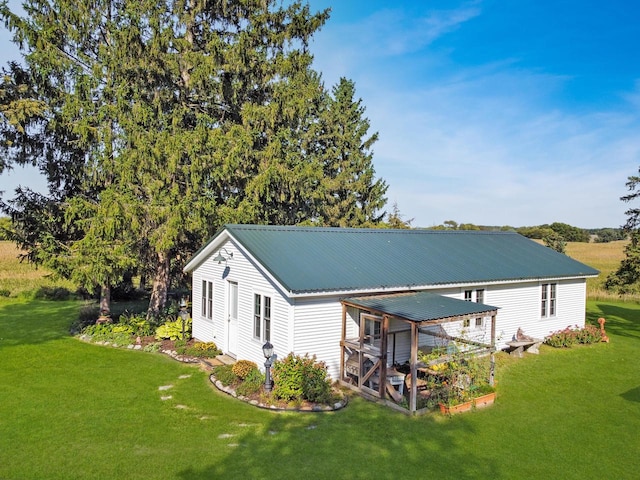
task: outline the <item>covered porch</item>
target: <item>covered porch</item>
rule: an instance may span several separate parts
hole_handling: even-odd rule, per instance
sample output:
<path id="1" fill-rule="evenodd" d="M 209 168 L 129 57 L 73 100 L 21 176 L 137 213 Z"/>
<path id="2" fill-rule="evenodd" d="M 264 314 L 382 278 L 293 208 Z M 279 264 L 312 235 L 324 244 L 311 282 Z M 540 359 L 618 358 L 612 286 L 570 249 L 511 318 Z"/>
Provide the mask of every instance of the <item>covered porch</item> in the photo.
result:
<path id="1" fill-rule="evenodd" d="M 427 292 L 408 292 L 401 293 L 348 298 L 342 300 L 342 325 L 340 367 L 340 383 L 370 398 L 382 401 L 392 407 L 409 414 L 422 413 L 428 408 L 419 408 L 420 378 L 430 374 L 436 375 L 437 365 L 451 361 L 452 357 L 465 359 L 487 357 L 490 365 L 487 382 L 493 386 L 495 364 L 494 357 L 497 308 L 480 303 L 460 300 Z"/>

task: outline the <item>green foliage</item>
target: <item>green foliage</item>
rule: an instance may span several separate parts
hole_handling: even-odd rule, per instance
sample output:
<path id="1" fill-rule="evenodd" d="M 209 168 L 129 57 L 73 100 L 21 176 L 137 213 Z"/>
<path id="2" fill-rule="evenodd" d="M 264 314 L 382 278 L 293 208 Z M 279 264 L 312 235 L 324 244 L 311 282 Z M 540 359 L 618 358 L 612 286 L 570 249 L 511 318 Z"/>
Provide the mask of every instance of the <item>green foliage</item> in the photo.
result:
<path id="1" fill-rule="evenodd" d="M 168 321 L 157 328 L 155 332 L 155 338 L 159 340 L 162 339 L 178 340 L 183 338 L 183 333 L 185 339 L 190 339 L 192 322 L 191 317 L 184 322 L 184 328 L 183 325 L 183 321 L 179 319 L 172 321 Z"/>
<path id="2" fill-rule="evenodd" d="M 217 346 L 214 342 L 195 342 L 193 345 L 186 348 L 185 355 L 194 357 L 205 358 L 211 358 L 216 356 L 221 353 Z"/>
<path id="3" fill-rule="evenodd" d="M 243 381 L 237 386 L 236 391 L 237 394 L 245 396 L 249 396 L 259 392 L 264 385 L 265 381 L 265 375 L 260 372 L 257 368 L 250 370 L 246 377 L 242 379 Z"/>
<path id="4" fill-rule="evenodd" d="M 605 282 L 605 289 L 621 294 L 637 293 L 640 289 L 640 231 L 635 230 L 631 235 L 631 239 L 624 249 L 625 257 L 621 262 L 617 270 L 609 274 Z"/>
<path id="5" fill-rule="evenodd" d="M 247 360 L 239 360 L 232 365 L 232 370 L 236 376 L 243 380 L 247 378 L 251 372 L 258 369 L 257 364 L 254 362 Z"/>
<path id="6" fill-rule="evenodd" d="M 152 353 L 156 353 L 160 350 L 161 346 L 161 342 L 153 342 L 144 346 L 143 349 L 144 352 Z"/>
<path id="7" fill-rule="evenodd" d="M 558 222 L 554 222 L 548 227 L 552 230 L 566 241 L 571 242 L 589 242 L 590 238 L 589 234 L 587 230 L 576 227 L 563 223 Z"/>
<path id="8" fill-rule="evenodd" d="M 12 164 L 33 164 L 45 173 L 51 189 L 46 195 L 25 191 L 1 207 L 12 216 L 16 239 L 28 252 L 29 259 L 89 288 L 107 291 L 132 270 L 153 280 L 148 315 L 157 316 L 166 302 L 168 287 L 184 280 L 180 264 L 224 223 L 297 224 L 303 222 L 361 225 L 379 221 L 387 184 L 374 177 L 371 148 L 378 135 L 368 135 L 369 124 L 352 82 L 344 79 L 329 93 L 313 66 L 308 43 L 329 17 L 329 10 L 314 13 L 302 2 L 226 0 L 222 2 L 86 2 L 81 5 L 63 0 L 26 8 L 22 19 L 5 5 L 0 10 L 0 17 L 24 55 L 24 66 L 12 63 L 4 79 L 1 109 L 0 171 Z"/>
<path id="9" fill-rule="evenodd" d="M 560 235 L 555 232 L 552 232 L 547 235 L 543 237 L 543 241 L 546 246 L 558 252 L 563 254 L 565 253 L 566 245 L 565 239 Z"/>
<path id="10" fill-rule="evenodd" d="M 554 231 L 547 225 L 540 225 L 542 226 L 524 227 L 516 228 L 516 232 L 528 238 L 541 240 L 545 237 L 554 234 Z"/>
<path id="11" fill-rule="evenodd" d="M 82 334 L 90 337 L 93 342 L 108 342 L 118 346 L 122 346 L 131 344 L 131 332 L 127 326 L 107 323 L 100 324 L 95 324 L 87 326 L 83 329 Z"/>
<path id="12" fill-rule="evenodd" d="M 378 138 L 377 132 L 368 137 L 370 122 L 364 115 L 365 109 L 361 99 L 355 99 L 355 83 L 343 77 L 332 89 L 331 95 L 326 96 L 323 110 L 320 115 L 322 130 L 319 142 L 320 149 L 323 159 L 323 173 L 320 185 L 321 195 L 316 216 L 320 224 L 329 226 L 355 227 L 364 225 L 373 226 L 379 223 L 386 213 L 380 212 L 386 203 L 385 193 L 388 187 L 383 180 L 374 178 L 375 172 L 372 162 L 372 147 Z"/>
<path id="13" fill-rule="evenodd" d="M 220 365 L 213 368 L 212 373 L 218 381 L 219 380 L 223 385 L 227 386 L 231 385 L 239 381 L 239 379 L 232 369 L 232 365 Z"/>
<path id="14" fill-rule="evenodd" d="M 545 338 L 545 343 L 553 347 L 560 348 L 569 348 L 577 344 L 588 344 L 597 343 L 602 340 L 602 335 L 600 329 L 593 325 L 586 325 L 582 328 L 578 327 L 569 327 L 552 333 L 552 334 Z"/>
<path id="15" fill-rule="evenodd" d="M 397 229 L 410 229 L 412 223 L 414 219 L 405 220 L 403 215 L 400 212 L 397 202 L 393 202 L 392 209 L 387 217 L 386 224 L 388 228 Z"/>
<path id="16" fill-rule="evenodd" d="M 46 286 L 42 286 L 37 290 L 35 294 L 35 298 L 58 301 L 64 301 L 69 299 L 72 294 L 69 290 L 64 287 L 53 286 L 53 287 Z"/>
<path id="17" fill-rule="evenodd" d="M 324 362 L 317 362 L 315 356 L 311 357 L 305 355 L 304 357 L 291 353 L 284 358 L 273 363 L 273 375 L 274 385 L 272 393 L 276 397 L 287 401 L 304 400 L 323 403 L 329 402 L 331 398 L 331 385 L 330 380 L 327 376 L 327 368 Z"/>
<path id="18" fill-rule="evenodd" d="M 11 238 L 13 228 L 10 217 L 0 216 L 0 241 L 10 240 Z M 1 173 L 1 168 L 0 171 Z"/>
<path id="19" fill-rule="evenodd" d="M 437 379 L 433 384 L 434 400 L 451 406 L 466 402 L 482 394 L 481 392 L 494 390 L 489 386 L 490 368 L 490 361 L 489 356 L 468 356 L 461 352 L 443 357 L 448 361 L 430 367 L 437 372 Z"/>
<path id="20" fill-rule="evenodd" d="M 597 243 L 606 243 L 614 241 L 623 240 L 628 236 L 623 229 L 619 228 L 615 229 L 611 228 L 605 228 L 601 229 L 593 229 L 588 232 L 596 236 L 594 240 Z"/>
<path id="21" fill-rule="evenodd" d="M 133 335 L 142 336 L 148 336 L 153 334 L 156 328 L 155 322 L 148 320 L 144 314 L 133 314 L 128 312 L 121 315 L 118 320 L 118 324 L 125 325 L 129 327 Z"/>

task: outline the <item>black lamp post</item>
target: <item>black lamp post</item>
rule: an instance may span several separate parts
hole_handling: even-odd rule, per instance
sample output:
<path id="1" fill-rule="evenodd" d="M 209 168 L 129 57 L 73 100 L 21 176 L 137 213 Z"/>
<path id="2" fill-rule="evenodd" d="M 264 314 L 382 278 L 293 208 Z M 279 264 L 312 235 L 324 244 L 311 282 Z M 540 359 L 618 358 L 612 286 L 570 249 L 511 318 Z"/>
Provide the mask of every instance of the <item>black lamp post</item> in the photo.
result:
<path id="1" fill-rule="evenodd" d="M 265 392 L 271 392 L 272 388 L 272 383 L 271 379 L 270 370 L 272 363 L 273 351 L 274 347 L 268 340 L 262 347 L 264 356 L 266 360 L 264 365 L 265 365 Z"/>
<path id="2" fill-rule="evenodd" d="M 183 296 L 180 301 L 179 307 L 180 311 L 179 310 L 179 315 L 182 321 L 182 340 L 186 339 L 185 338 L 185 329 L 187 320 L 189 315 L 187 309 L 187 299 Z"/>

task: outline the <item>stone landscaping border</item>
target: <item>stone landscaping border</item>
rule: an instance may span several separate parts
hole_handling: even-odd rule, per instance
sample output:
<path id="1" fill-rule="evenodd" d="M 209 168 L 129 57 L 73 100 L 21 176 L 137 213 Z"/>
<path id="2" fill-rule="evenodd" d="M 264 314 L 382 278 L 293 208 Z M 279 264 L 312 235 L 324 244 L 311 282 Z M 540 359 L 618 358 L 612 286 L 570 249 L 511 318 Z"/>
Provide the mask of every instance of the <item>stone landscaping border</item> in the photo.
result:
<path id="1" fill-rule="evenodd" d="M 230 386 L 225 386 L 212 374 L 210 374 L 209 379 L 215 385 L 217 389 L 235 398 L 260 408 L 275 411 L 287 411 L 310 412 L 327 412 L 340 410 L 346 406 L 348 402 L 348 396 L 343 394 L 342 399 L 332 405 L 318 405 L 298 407 L 279 407 L 274 405 L 262 403 L 256 400 L 240 395 Z"/>

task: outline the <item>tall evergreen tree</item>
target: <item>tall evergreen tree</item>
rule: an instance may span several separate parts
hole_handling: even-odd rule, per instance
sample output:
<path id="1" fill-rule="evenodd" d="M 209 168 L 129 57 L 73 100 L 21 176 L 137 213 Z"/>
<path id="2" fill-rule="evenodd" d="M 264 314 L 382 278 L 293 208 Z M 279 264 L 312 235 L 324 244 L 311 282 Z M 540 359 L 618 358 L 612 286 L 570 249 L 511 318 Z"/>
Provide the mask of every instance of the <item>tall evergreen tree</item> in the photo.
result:
<path id="1" fill-rule="evenodd" d="M 374 177 L 371 148 L 378 135 L 368 136 L 369 123 L 352 81 L 342 79 L 329 96 L 312 66 L 307 42 L 328 18 L 328 10 L 314 14 L 299 2 L 276 5 L 276 0 L 142 0 L 135 2 L 112 0 L 73 2 L 66 0 L 25 0 L 25 19 L 15 15 L 1 2 L 0 15 L 24 51 L 25 68 L 11 64 L 0 94 L 0 125 L 7 141 L 1 145 L 8 163 L 36 164 L 49 178 L 49 196 L 24 191 L 3 206 L 13 214 L 32 259 L 88 286 L 99 285 L 107 311 L 110 287 L 134 267 L 153 281 L 149 312 L 155 316 L 165 304 L 173 270 L 224 222 L 294 224 L 309 221 L 330 225 L 374 225 L 382 219 L 387 185 Z"/>
<path id="2" fill-rule="evenodd" d="M 58 222 L 41 222 L 41 236 L 47 236 L 51 225 L 69 225 L 75 236 L 54 235 L 58 249 L 49 251 L 50 260 L 64 258 L 65 274 L 99 284 L 116 281 L 125 267 L 144 261 L 154 283 L 149 311 L 155 315 L 165 302 L 172 259 L 183 258 L 224 222 L 298 223 L 311 215 L 316 188 L 322 177 L 318 157 L 314 157 L 314 119 L 323 94 L 319 76 L 310 69 L 312 58 L 306 49 L 310 38 L 329 16 L 327 11 L 314 14 L 297 2 L 281 8 L 266 0 L 228 0 L 214 3 L 194 0 L 124 2 L 111 0 L 75 3 L 64 0 L 26 0 L 26 18 L 17 17 L 2 3 L 0 15 L 25 51 L 28 92 L 23 98 L 44 102 L 42 129 L 53 141 L 51 161 L 44 161 L 35 147 L 13 161 L 35 163 L 56 173 L 70 171 L 75 189 L 57 200 Z M 13 204 L 15 216 L 30 218 L 35 202 Z M 15 153 L 36 138 L 19 139 L 10 147 Z M 132 248 L 130 238 L 136 239 L 137 258 L 125 259 Z M 31 115 L 31 129 L 39 125 L 37 115 Z"/>
<path id="3" fill-rule="evenodd" d="M 373 155 L 371 148 L 378 139 L 378 133 L 369 134 L 370 122 L 364 115 L 365 109 L 361 99 L 355 99 L 355 83 L 343 77 L 332 89 L 332 95 L 327 98 L 326 107 L 321 116 L 322 131 L 320 141 L 320 153 L 323 158 L 323 169 L 324 179 L 321 187 L 322 195 L 318 208 L 318 217 L 321 224 L 332 226 L 375 226 L 383 219 L 385 212 L 381 210 L 386 203 L 385 193 L 388 187 L 382 179 L 376 179 L 372 161 Z"/>

